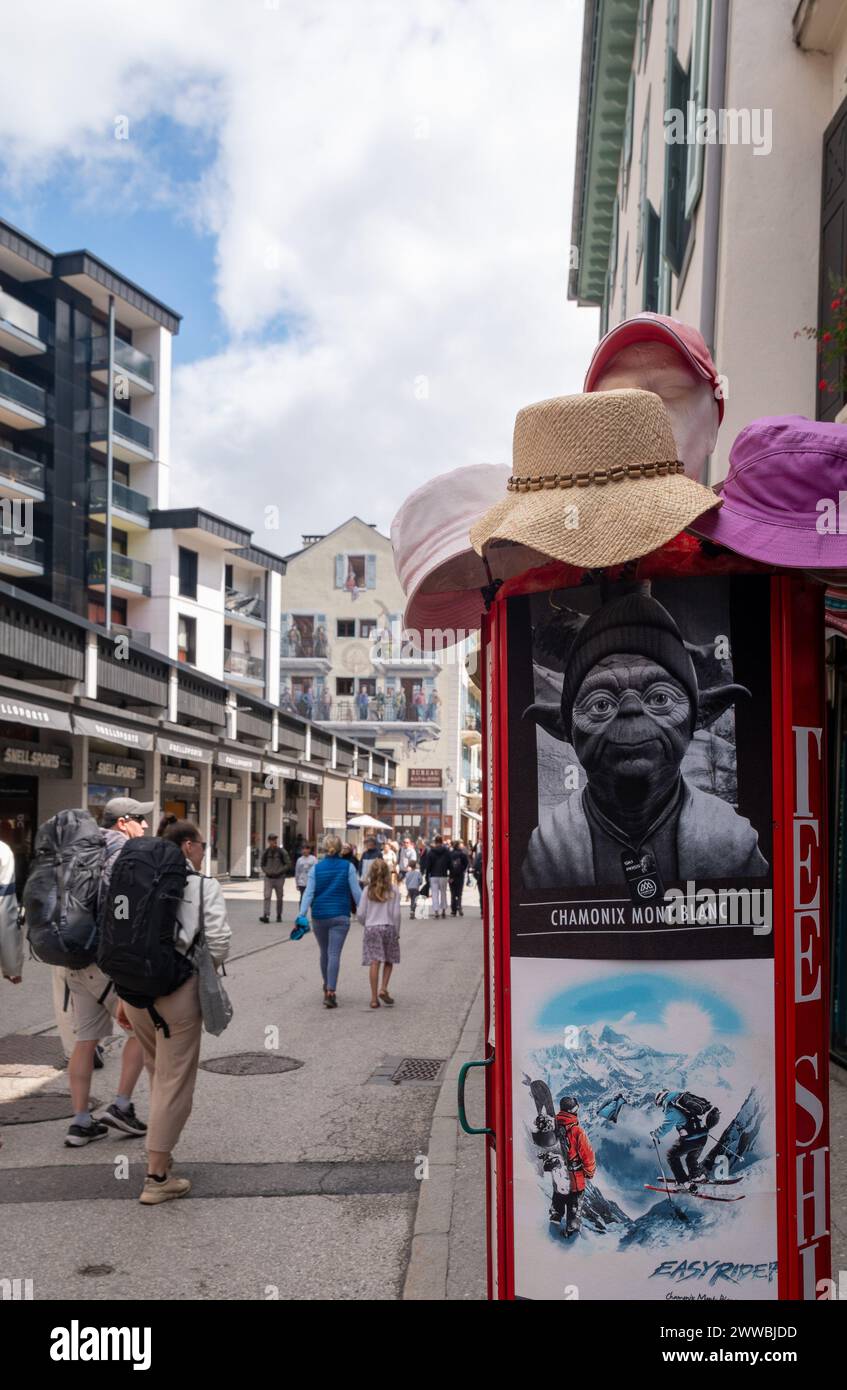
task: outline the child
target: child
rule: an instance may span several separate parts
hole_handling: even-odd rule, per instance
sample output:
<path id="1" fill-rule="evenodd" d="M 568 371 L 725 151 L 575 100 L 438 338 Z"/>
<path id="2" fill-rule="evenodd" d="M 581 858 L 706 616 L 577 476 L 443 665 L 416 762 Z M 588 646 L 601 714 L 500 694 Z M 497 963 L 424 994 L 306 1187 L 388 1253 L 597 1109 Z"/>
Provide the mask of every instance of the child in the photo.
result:
<path id="1" fill-rule="evenodd" d="M 410 913 L 411 918 L 415 918 L 415 907 L 421 888 L 423 879 L 421 871 L 417 862 L 407 870 L 405 878 L 405 886 L 409 895 Z"/>
<path id="2" fill-rule="evenodd" d="M 398 889 L 392 885 L 390 867 L 382 858 L 371 861 L 367 882 L 359 903 L 357 918 L 364 925 L 363 948 L 363 965 L 368 965 L 371 993 L 371 1009 L 380 1008 L 380 1001 L 390 1008 L 395 1002 L 388 992 L 388 985 L 394 965 L 399 963 L 400 895 Z M 382 965 L 382 989 L 379 988 L 380 965 Z"/>

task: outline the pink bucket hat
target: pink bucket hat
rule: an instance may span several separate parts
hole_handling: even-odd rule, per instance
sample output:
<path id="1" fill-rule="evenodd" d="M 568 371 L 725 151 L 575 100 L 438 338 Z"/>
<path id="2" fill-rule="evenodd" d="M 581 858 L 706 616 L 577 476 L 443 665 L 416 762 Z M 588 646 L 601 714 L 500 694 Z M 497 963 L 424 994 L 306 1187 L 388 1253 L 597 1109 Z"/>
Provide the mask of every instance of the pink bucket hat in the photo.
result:
<path id="1" fill-rule="evenodd" d="M 411 632 L 478 629 L 486 606 L 482 590 L 496 578 L 505 579 L 547 561 L 542 555 L 521 545 L 498 547 L 490 552 L 485 562 L 470 546 L 469 528 L 505 494 L 511 469 L 504 465 L 479 464 L 461 467 L 426 482 L 408 497 L 393 519 L 390 531 L 396 570 L 407 599 L 404 627 Z"/>
<path id="2" fill-rule="evenodd" d="M 717 369 L 704 339 L 697 329 L 671 317 L 646 311 L 623 321 L 610 330 L 598 343 L 588 368 L 583 389 L 586 393 L 594 391 L 598 379 L 614 357 L 624 349 L 635 344 L 650 341 L 658 341 L 673 347 L 694 371 L 713 386 L 719 413 L 719 420 L 723 420 L 725 405 Z"/>

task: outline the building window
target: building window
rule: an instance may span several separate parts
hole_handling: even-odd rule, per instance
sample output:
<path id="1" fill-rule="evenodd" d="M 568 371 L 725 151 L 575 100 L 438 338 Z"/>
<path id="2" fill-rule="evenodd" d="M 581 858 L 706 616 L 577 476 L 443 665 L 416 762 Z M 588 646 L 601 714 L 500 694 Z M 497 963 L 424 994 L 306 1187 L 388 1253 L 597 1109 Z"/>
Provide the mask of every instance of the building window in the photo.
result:
<path id="1" fill-rule="evenodd" d="M 178 660 L 187 664 L 196 665 L 196 619 L 180 614 L 178 618 L 177 652 Z"/>
<path id="2" fill-rule="evenodd" d="M 639 70 L 646 59 L 649 50 L 652 22 L 653 0 L 640 0 L 639 27 Z"/>
<path id="3" fill-rule="evenodd" d="M 350 677 L 336 677 L 336 694 L 339 696 L 352 696 L 354 692 L 354 678 Z"/>
<path id="4" fill-rule="evenodd" d="M 88 598 L 88 620 L 101 626 L 105 626 L 106 616 L 105 597 L 94 591 L 89 591 Z M 111 605 L 111 620 L 113 625 L 127 626 L 127 599 L 113 597 Z"/>
<path id="5" fill-rule="evenodd" d="M 649 148 L 650 97 L 648 92 L 647 101 L 642 128 L 639 179 L 639 196 L 637 216 L 636 251 L 636 262 L 635 277 L 636 283 L 640 273 L 643 255 L 647 215 L 647 187 Z"/>
<path id="6" fill-rule="evenodd" d="M 337 638 L 351 638 L 355 636 L 355 619 L 339 619 L 337 622 Z"/>
<path id="7" fill-rule="evenodd" d="M 335 557 L 335 588 L 344 589 L 355 594 L 364 589 L 372 589 L 376 587 L 376 556 L 371 554 L 342 554 Z"/>
<path id="8" fill-rule="evenodd" d="M 686 144 L 676 141 L 666 142 L 664 186 L 662 209 L 661 253 L 677 276 L 681 274 L 690 232 L 690 223 L 685 215 L 685 197 L 687 154 Z M 686 114 L 689 95 L 689 76 L 681 66 L 674 50 L 670 49 L 668 55 L 668 66 L 666 78 L 666 112 Z"/>
<path id="9" fill-rule="evenodd" d="M 687 114 L 693 118 L 694 130 L 687 129 L 688 144 L 686 150 L 684 217 L 690 219 L 696 209 L 702 189 L 704 161 L 704 146 L 697 137 L 701 124 L 701 115 L 707 104 L 711 0 L 697 0 L 689 72 L 689 98 L 692 104 L 690 108 L 686 107 Z"/>
<path id="10" fill-rule="evenodd" d="M 178 552 L 178 562 L 179 596 L 191 599 L 197 599 L 198 556 L 196 552 L 180 546 Z"/>
<path id="11" fill-rule="evenodd" d="M 377 627 L 377 621 L 374 619 L 361 619 L 359 622 L 359 634 L 360 638 L 370 639 L 375 634 Z"/>
<path id="12" fill-rule="evenodd" d="M 660 218 L 648 201 L 646 208 L 646 220 L 644 254 L 643 303 L 643 309 L 654 312 L 659 312 L 660 290 Z"/>
<path id="13" fill-rule="evenodd" d="M 633 135 L 635 85 L 634 74 L 630 73 L 623 143 L 623 186 L 624 204 L 627 200 L 629 183 L 629 175 L 631 164 Z"/>

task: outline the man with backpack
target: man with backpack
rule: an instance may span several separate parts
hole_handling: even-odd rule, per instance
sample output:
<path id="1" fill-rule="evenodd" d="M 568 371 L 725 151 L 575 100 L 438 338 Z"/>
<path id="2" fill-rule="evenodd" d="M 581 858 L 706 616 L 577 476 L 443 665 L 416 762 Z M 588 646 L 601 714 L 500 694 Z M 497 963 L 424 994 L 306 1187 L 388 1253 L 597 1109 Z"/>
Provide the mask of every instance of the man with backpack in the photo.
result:
<path id="1" fill-rule="evenodd" d="M 463 916 L 462 899 L 465 881 L 469 866 L 469 859 L 462 842 L 458 840 L 453 840 L 449 862 L 449 882 L 451 902 L 451 915 L 455 917 L 456 915 Z"/>
<path id="2" fill-rule="evenodd" d="M 132 798 L 113 798 L 105 805 L 100 831 L 86 812 L 64 812 L 40 828 L 34 867 L 24 892 L 29 938 L 35 954 L 46 960 L 47 956 L 39 951 L 43 936 L 37 925 L 39 901 L 44 896 L 45 884 L 67 903 L 63 917 L 75 909 L 80 917 L 90 910 L 94 924 L 87 946 L 73 955 L 73 964 L 64 967 L 65 1007 L 71 1014 L 75 1042 L 67 1068 L 74 1115 L 65 1140 L 65 1147 L 80 1147 L 106 1137 L 111 1127 L 130 1137 L 144 1137 L 147 1127 L 136 1114 L 131 1097 L 144 1064 L 142 1050 L 134 1035 L 127 1038 L 122 1054 L 119 1087 L 115 1100 L 96 1121 L 90 1111 L 90 1090 L 98 1042 L 112 1034 L 112 1024 L 119 1002 L 111 981 L 96 964 L 99 919 L 104 909 L 115 860 L 129 840 L 143 836 L 155 803 L 140 803 Z M 51 845 L 52 829 L 60 820 L 55 843 Z"/>
<path id="3" fill-rule="evenodd" d="M 675 1130 L 677 1136 L 666 1152 L 666 1158 L 676 1183 L 694 1188 L 704 1176 L 699 1160 L 708 1139 L 710 1130 L 719 1122 L 720 1112 L 709 1100 L 687 1091 L 672 1091 L 664 1089 L 656 1093 L 654 1102 L 665 1114 L 665 1120 L 652 1134 L 658 1150 L 660 1141 Z"/>
<path id="4" fill-rule="evenodd" d="M 260 865 L 264 874 L 264 912 L 259 921 L 266 924 L 270 921 L 271 896 L 276 893 L 277 915 L 277 922 L 282 921 L 285 876 L 290 871 L 291 863 L 287 850 L 278 843 L 278 836 L 270 833 L 267 838 L 267 846 L 261 858 Z"/>
<path id="5" fill-rule="evenodd" d="M 555 1122 L 562 1162 L 557 1164 L 558 1155 L 551 1154 L 544 1165 L 546 1171 L 550 1171 L 553 1181 L 553 1192 L 549 1220 L 564 1224 L 563 1233 L 567 1239 L 578 1235 L 581 1223 L 581 1213 L 587 1181 L 593 1179 L 596 1171 L 596 1159 L 587 1135 L 577 1120 L 578 1102 L 572 1095 L 562 1094 L 559 1099 Z"/>

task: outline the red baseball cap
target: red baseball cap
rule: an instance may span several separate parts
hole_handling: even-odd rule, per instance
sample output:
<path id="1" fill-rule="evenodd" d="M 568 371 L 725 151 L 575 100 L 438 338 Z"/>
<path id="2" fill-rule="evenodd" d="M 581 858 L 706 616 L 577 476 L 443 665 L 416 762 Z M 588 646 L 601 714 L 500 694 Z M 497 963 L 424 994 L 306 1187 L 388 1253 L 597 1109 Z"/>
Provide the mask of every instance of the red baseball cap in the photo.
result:
<path id="1" fill-rule="evenodd" d="M 616 355 L 633 344 L 656 341 L 668 344 L 704 379 L 712 384 L 719 411 L 719 420 L 723 419 L 725 403 L 718 373 L 704 338 L 697 329 L 671 317 L 646 311 L 622 322 L 610 330 L 598 343 L 588 368 L 584 385 L 584 392 L 595 391 L 597 380 Z"/>

